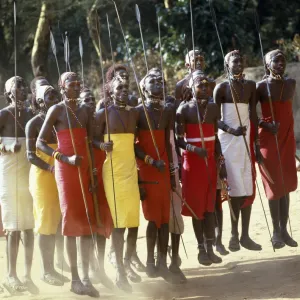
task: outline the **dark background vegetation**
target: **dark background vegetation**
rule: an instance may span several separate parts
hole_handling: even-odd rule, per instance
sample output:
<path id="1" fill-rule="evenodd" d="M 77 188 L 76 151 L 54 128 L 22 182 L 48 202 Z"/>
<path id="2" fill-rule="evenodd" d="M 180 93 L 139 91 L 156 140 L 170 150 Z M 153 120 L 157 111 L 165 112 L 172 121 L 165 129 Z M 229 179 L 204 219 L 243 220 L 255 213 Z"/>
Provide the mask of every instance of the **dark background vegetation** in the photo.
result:
<path id="1" fill-rule="evenodd" d="M 53 84 L 57 82 L 58 76 L 54 58 L 51 51 L 49 41 L 49 27 L 51 26 L 55 37 L 61 71 L 65 71 L 63 40 L 65 31 L 69 32 L 70 46 L 70 63 L 72 71 L 81 72 L 78 39 L 80 34 L 83 40 L 84 56 L 84 72 L 85 82 L 94 88 L 97 95 L 101 81 L 99 63 L 98 35 L 96 29 L 97 20 L 96 12 L 99 16 L 101 38 L 105 69 L 111 65 L 112 61 L 110 51 L 106 19 L 106 13 L 111 23 L 112 41 L 115 60 L 119 62 L 127 62 L 127 58 L 123 39 L 113 4 L 110 0 L 17 0 L 17 63 L 18 75 L 23 76 L 29 83 L 35 75 L 46 75 Z M 287 54 L 289 61 L 300 61 L 300 39 L 298 34 L 300 30 L 300 0 L 214 0 L 214 5 L 223 46 L 225 52 L 235 49 L 240 49 L 245 55 L 248 66 L 257 66 L 262 64 L 260 53 L 259 43 L 254 21 L 253 10 L 257 10 L 261 24 L 262 41 L 265 52 L 277 48 L 283 49 Z M 145 44 L 150 67 L 159 66 L 159 53 L 157 25 L 157 13 L 161 18 L 162 48 L 165 75 L 172 90 L 175 82 L 185 74 L 184 57 L 187 47 L 191 49 L 192 42 L 191 35 L 189 4 L 189 0 L 116 0 L 120 15 L 129 43 L 132 55 L 136 64 L 139 78 L 145 75 L 145 68 L 139 30 L 135 14 L 135 4 L 139 5 Z M 205 56 L 207 67 L 206 71 L 212 76 L 219 76 L 223 71 L 223 60 L 210 13 L 208 0 L 192 0 L 193 5 L 195 40 L 196 47 L 202 51 Z M 13 0 L 0 0 L 0 93 L 2 93 L 5 80 L 14 75 L 13 18 Z"/>

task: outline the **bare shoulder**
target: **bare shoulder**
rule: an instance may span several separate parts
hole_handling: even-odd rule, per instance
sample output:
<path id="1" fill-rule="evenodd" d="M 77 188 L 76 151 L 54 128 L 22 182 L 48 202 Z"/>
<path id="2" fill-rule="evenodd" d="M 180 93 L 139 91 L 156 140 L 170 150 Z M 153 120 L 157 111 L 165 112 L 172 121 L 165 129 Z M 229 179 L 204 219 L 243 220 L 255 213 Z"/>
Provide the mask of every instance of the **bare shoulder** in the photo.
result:
<path id="1" fill-rule="evenodd" d="M 216 85 L 215 87 L 215 91 L 222 91 L 224 90 L 229 86 L 228 81 L 223 81 L 225 82 L 222 82 Z"/>
<path id="2" fill-rule="evenodd" d="M 36 115 L 27 122 L 25 129 L 26 132 L 33 131 L 37 131 L 42 127 L 44 120 L 38 115 Z"/>
<path id="3" fill-rule="evenodd" d="M 252 88 L 256 88 L 256 82 L 252 80 L 246 80 L 246 84 L 250 86 Z"/>
<path id="4" fill-rule="evenodd" d="M 292 86 L 296 86 L 296 80 L 292 78 L 287 77 L 284 79 L 286 82 L 286 83 Z"/>

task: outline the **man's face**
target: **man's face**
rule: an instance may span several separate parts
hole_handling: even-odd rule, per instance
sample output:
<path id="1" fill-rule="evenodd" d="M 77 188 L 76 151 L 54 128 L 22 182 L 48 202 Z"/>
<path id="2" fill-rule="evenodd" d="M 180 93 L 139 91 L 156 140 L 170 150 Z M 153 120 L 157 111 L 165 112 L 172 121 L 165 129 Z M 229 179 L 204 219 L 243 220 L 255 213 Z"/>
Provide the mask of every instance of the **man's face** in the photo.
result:
<path id="1" fill-rule="evenodd" d="M 284 74 L 286 66 L 286 60 L 284 56 L 280 53 L 273 57 L 272 58 L 272 59 L 268 66 L 272 71 L 274 74 L 282 76 Z"/>
<path id="2" fill-rule="evenodd" d="M 193 71 L 198 70 L 204 70 L 205 65 L 205 61 L 203 56 L 201 56 L 199 52 L 195 52 L 195 56 L 191 53 L 189 57 L 187 64 L 186 62 L 186 66 L 189 70 Z"/>
<path id="3" fill-rule="evenodd" d="M 240 56 L 239 56 L 233 55 L 235 56 L 230 56 L 229 63 L 228 61 L 228 66 L 230 73 L 234 75 L 238 75 L 242 73 L 244 69 L 244 65 L 243 58 Z"/>
<path id="4" fill-rule="evenodd" d="M 75 99 L 79 98 L 80 92 L 80 80 L 79 82 L 77 75 L 76 77 L 75 75 L 70 77 L 65 81 L 64 86 L 64 90 L 65 96 L 69 99 Z"/>
<path id="5" fill-rule="evenodd" d="M 204 77 L 202 77 L 197 80 L 196 79 L 195 86 L 195 95 L 197 99 L 204 99 L 208 100 L 210 96 L 211 91 L 209 81 Z"/>
<path id="6" fill-rule="evenodd" d="M 94 110 L 95 110 L 96 106 L 95 98 L 91 92 L 90 91 L 87 91 L 80 93 L 80 98 L 82 102 L 83 103 L 85 104 Z"/>
<path id="7" fill-rule="evenodd" d="M 153 74 L 152 74 L 145 79 L 145 92 L 155 97 L 162 97 L 163 95 L 163 79 L 161 75 L 162 74 L 157 74 L 157 76 L 156 76 Z"/>
<path id="8" fill-rule="evenodd" d="M 127 105 L 128 99 L 128 91 L 129 85 L 128 87 L 128 82 L 124 81 L 117 80 L 112 81 L 111 92 L 114 102 L 114 104 L 117 105 L 122 106 Z"/>
<path id="9" fill-rule="evenodd" d="M 49 91 L 48 91 L 44 97 L 44 102 L 47 109 L 48 109 L 52 106 L 59 103 L 59 100 L 55 91 L 56 90 L 51 90 Z"/>
<path id="10" fill-rule="evenodd" d="M 16 86 L 14 82 L 13 85 L 11 89 L 11 95 L 10 97 L 13 102 L 15 102 L 15 96 L 18 102 L 25 102 L 27 98 L 28 92 L 28 90 L 24 82 L 23 81 L 17 80 L 17 84 Z"/>

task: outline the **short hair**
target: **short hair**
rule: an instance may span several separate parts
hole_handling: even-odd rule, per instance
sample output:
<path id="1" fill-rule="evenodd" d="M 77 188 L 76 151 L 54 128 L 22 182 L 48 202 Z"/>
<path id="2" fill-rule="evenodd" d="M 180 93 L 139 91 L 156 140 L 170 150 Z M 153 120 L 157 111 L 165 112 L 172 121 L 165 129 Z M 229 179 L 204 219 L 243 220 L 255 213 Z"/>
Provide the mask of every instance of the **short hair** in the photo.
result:
<path id="1" fill-rule="evenodd" d="M 117 71 L 123 70 L 127 72 L 128 74 L 129 72 L 128 68 L 124 65 L 120 64 L 115 64 L 117 65 L 113 65 L 107 70 L 106 75 L 106 82 L 110 82 L 115 76 Z"/>

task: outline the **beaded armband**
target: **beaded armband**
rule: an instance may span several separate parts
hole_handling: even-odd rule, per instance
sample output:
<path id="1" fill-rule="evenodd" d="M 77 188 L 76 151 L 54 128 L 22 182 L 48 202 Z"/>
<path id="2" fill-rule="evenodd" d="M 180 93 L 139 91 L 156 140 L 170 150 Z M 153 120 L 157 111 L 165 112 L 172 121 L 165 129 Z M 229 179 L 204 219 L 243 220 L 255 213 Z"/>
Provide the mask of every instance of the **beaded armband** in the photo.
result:
<path id="1" fill-rule="evenodd" d="M 146 155 L 144 159 L 144 162 L 149 165 L 153 165 L 154 161 L 154 159 L 148 155 Z"/>
<path id="2" fill-rule="evenodd" d="M 56 151 L 54 151 L 52 155 L 53 158 L 59 161 L 61 160 L 62 154 L 60 152 Z"/>
<path id="3" fill-rule="evenodd" d="M 170 163 L 169 169 L 170 173 L 170 176 L 174 176 L 176 172 L 176 169 L 173 163 Z"/>

